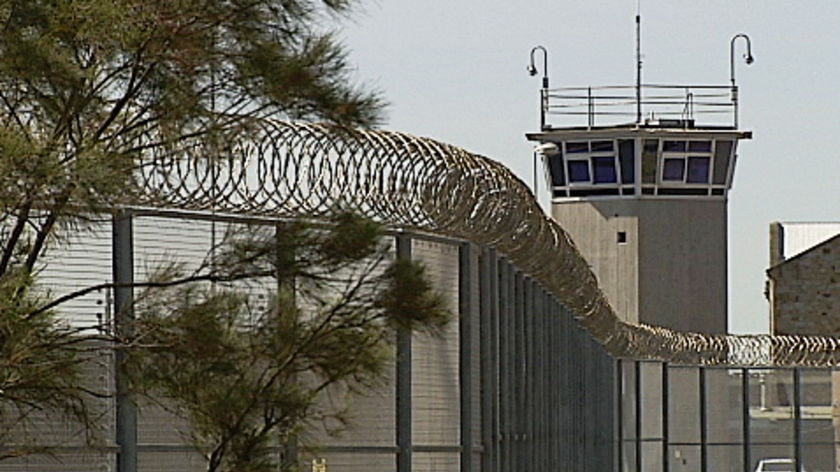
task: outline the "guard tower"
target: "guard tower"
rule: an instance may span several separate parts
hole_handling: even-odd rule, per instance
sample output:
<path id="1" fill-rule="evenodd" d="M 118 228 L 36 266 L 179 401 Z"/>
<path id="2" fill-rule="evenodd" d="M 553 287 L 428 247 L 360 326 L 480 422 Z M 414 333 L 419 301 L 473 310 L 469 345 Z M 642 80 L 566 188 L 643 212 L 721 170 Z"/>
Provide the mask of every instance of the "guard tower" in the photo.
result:
<path id="1" fill-rule="evenodd" d="M 541 91 L 541 131 L 525 135 L 538 144 L 535 157 L 542 157 L 552 199 L 552 215 L 569 234 L 594 271 L 605 294 L 620 319 L 703 333 L 725 333 L 727 329 L 727 196 L 732 184 L 738 140 L 751 138 L 751 132 L 737 130 L 737 94 L 733 64 L 731 86 L 682 86 L 652 85 L 549 88 L 546 76 Z"/>

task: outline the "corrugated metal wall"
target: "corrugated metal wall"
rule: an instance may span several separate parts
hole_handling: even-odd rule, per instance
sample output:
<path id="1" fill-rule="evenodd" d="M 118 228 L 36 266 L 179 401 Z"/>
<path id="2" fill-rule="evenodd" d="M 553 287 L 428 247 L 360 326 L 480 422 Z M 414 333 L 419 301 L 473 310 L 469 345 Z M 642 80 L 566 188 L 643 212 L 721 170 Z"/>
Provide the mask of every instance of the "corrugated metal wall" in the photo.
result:
<path id="1" fill-rule="evenodd" d="M 66 240 L 54 242 L 41 260 L 42 264 L 39 281 L 53 299 L 89 287 L 112 282 L 112 254 L 111 221 L 108 216 L 91 223 L 89 228 L 72 235 Z M 110 300 L 112 296 L 109 289 L 103 289 L 70 300 L 62 304 L 61 311 L 63 317 L 76 327 L 95 326 L 109 321 L 111 307 Z"/>

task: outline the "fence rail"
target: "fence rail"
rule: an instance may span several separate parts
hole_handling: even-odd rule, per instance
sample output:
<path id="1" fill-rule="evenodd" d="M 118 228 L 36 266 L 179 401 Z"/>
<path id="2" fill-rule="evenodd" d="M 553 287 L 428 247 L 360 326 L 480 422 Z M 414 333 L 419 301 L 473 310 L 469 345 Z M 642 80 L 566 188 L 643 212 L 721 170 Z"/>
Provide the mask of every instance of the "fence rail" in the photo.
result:
<path id="1" fill-rule="evenodd" d="M 145 156 L 137 182 L 140 191 L 124 205 L 189 210 L 278 218 L 318 218 L 340 207 L 354 210 L 395 228 L 435 233 L 493 247 L 550 291 L 613 356 L 640 359 L 657 359 L 677 364 L 724 365 L 837 366 L 840 362 L 840 339 L 825 337 L 705 335 L 621 322 L 609 305 L 589 267 L 566 232 L 540 209 L 527 186 L 498 162 L 434 140 L 396 132 L 345 129 L 325 125 L 267 121 L 245 139 L 229 143 L 225 159 L 209 160 L 200 141 Z"/>

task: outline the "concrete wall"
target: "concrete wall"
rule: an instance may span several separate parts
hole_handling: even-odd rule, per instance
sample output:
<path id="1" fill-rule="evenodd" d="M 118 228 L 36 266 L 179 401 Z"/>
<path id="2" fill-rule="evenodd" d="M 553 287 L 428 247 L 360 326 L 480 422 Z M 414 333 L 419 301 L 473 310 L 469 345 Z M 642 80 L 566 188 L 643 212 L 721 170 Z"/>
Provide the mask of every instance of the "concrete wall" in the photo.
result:
<path id="1" fill-rule="evenodd" d="M 573 202 L 555 203 L 552 208 L 552 215 L 569 234 L 576 245 L 593 270 L 605 295 L 621 319 L 630 322 L 639 322 L 644 316 L 639 313 L 639 234 L 638 201 L 629 199 L 611 199 L 594 202 Z M 625 239 L 624 243 L 619 242 L 619 235 L 623 231 Z"/>
<path id="2" fill-rule="evenodd" d="M 555 203 L 552 210 L 554 218 L 568 231 L 597 276 L 601 286 L 620 318 L 633 322 L 640 322 L 663 326 L 678 330 L 708 333 L 725 333 L 727 329 L 727 217 L 725 200 L 677 199 L 656 198 L 647 199 L 601 199 L 588 201 Z M 625 233 L 625 242 L 619 242 L 619 232 Z"/>

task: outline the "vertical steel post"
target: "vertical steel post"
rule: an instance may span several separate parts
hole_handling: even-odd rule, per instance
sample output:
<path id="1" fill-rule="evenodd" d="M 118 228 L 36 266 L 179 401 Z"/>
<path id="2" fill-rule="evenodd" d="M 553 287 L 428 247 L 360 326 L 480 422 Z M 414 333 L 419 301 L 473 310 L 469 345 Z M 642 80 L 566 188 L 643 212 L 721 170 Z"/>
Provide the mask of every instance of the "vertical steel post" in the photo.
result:
<path id="1" fill-rule="evenodd" d="M 614 406 L 616 413 L 614 421 L 616 443 L 617 445 L 614 463 L 616 472 L 624 470 L 623 465 L 624 442 L 623 419 L 623 401 L 624 395 L 623 372 L 622 359 L 613 359 L 614 371 L 614 380 L 616 384 L 614 391 Z"/>
<path id="2" fill-rule="evenodd" d="M 495 250 L 488 248 L 483 248 L 480 257 L 479 275 L 480 305 L 480 368 L 481 390 L 481 438 L 483 446 L 483 453 L 481 467 L 485 472 L 498 472 L 498 314 L 498 298 L 497 294 L 498 284 L 495 268 L 497 264 Z"/>
<path id="3" fill-rule="evenodd" d="M 276 289 L 279 297 L 289 297 L 292 305 L 297 308 L 296 282 L 294 276 L 280 274 L 283 268 L 294 266 L 297 255 L 294 251 L 281 251 L 281 238 L 288 237 L 289 225 L 284 223 L 279 223 L 274 226 L 275 234 L 275 242 L 276 254 L 275 263 L 278 270 L 276 274 Z M 297 433 L 292 432 L 281 445 L 281 470 L 293 470 L 299 466 L 299 438 Z M 214 218 L 212 230 L 214 237 L 211 247 L 216 250 L 215 235 L 216 229 Z M 299 381 L 299 377 L 295 373 L 291 380 L 295 383 Z"/>
<path id="4" fill-rule="evenodd" d="M 396 397 L 396 439 L 398 451 L 397 456 L 397 472 L 410 472 L 412 468 L 412 455 L 413 449 L 412 434 L 412 336 L 409 330 L 401 329 L 397 334 Z M 396 236 L 396 254 L 399 259 L 411 259 L 411 249 L 412 241 L 410 236 L 403 234 Z"/>
<path id="5" fill-rule="evenodd" d="M 509 405 L 507 377 L 509 373 L 509 368 L 507 360 L 507 352 L 509 348 L 507 323 L 509 298 L 508 297 L 508 273 L 506 261 L 500 258 L 498 262 L 499 308 L 498 318 L 499 338 L 499 442 L 500 446 L 499 453 L 499 471 L 506 472 L 510 470 L 509 462 L 510 458 L 509 441 L 509 429 L 508 415 Z"/>
<path id="6" fill-rule="evenodd" d="M 701 472 L 707 472 L 708 468 L 708 450 L 707 445 L 708 441 L 707 418 L 707 400 L 706 377 L 706 367 L 696 367 L 699 369 L 698 373 L 699 377 L 700 425 L 700 454 Z"/>
<path id="7" fill-rule="evenodd" d="M 541 287 L 537 287 L 537 297 L 535 301 L 534 320 L 534 327 L 535 363 L 534 373 L 535 377 L 535 400 L 534 404 L 535 418 L 535 432 L 534 436 L 535 448 L 538 459 L 538 465 L 537 470 L 544 471 L 548 469 L 547 458 L 547 444 L 545 440 L 545 414 L 548 410 L 545 400 L 547 393 L 546 385 L 547 373 L 544 368 L 546 356 L 545 354 L 544 293 Z"/>
<path id="8" fill-rule="evenodd" d="M 568 405 L 565 403 L 568 384 L 568 371 L 566 367 L 566 362 L 568 345 L 566 337 L 565 321 L 565 313 L 562 307 L 556 305 L 554 333 L 555 358 L 554 365 L 554 381 L 556 388 L 554 399 L 556 405 L 554 409 L 554 415 L 555 434 L 554 438 L 556 463 L 558 467 L 562 469 L 567 468 L 566 455 L 568 441 L 566 437 L 566 430 Z"/>
<path id="9" fill-rule="evenodd" d="M 661 412 L 662 416 L 662 428 L 663 448 L 662 452 L 663 468 L 664 472 L 670 471 L 669 442 L 669 432 L 668 428 L 669 416 L 669 377 L 668 364 L 664 362 L 661 365 L 661 394 L 662 408 Z"/>
<path id="10" fill-rule="evenodd" d="M 635 371 L 634 376 L 635 402 L 634 406 L 635 412 L 635 427 L 636 471 L 642 472 L 643 459 L 642 440 L 642 407 L 641 368 L 641 364 L 639 360 L 634 360 L 634 367 Z"/>
<path id="11" fill-rule="evenodd" d="M 513 357 L 514 373 L 512 387 L 514 410 L 514 456 L 513 471 L 527 470 L 524 459 L 525 431 L 524 424 L 526 420 L 525 415 L 524 393 L 522 389 L 525 379 L 524 369 L 526 365 L 523 353 L 524 349 L 523 323 L 524 313 L 524 277 L 522 271 L 516 270 L 514 277 L 515 285 L 514 292 L 513 327 L 511 331 L 513 336 Z"/>
<path id="12" fill-rule="evenodd" d="M 476 278 L 476 266 L 473 262 L 474 249 L 472 243 L 462 243 L 459 247 L 459 265 L 458 269 L 459 285 L 459 378 L 460 410 L 460 472 L 473 472 L 472 456 L 473 452 L 473 372 L 473 358 L 472 354 L 473 340 L 472 328 L 476 305 L 473 295 L 473 282 Z"/>
<path id="13" fill-rule="evenodd" d="M 794 424 L 795 456 L 795 471 L 802 471 L 802 428 L 801 405 L 802 401 L 801 392 L 801 370 L 798 368 L 794 368 L 793 373 L 793 394 L 794 400 L 792 408 L 794 409 Z"/>
<path id="14" fill-rule="evenodd" d="M 641 108 L 641 74 L 642 70 L 641 47 L 641 26 L 640 13 L 638 10 L 635 18 L 636 28 L 636 106 L 636 124 L 641 124 L 642 109 Z"/>
<path id="15" fill-rule="evenodd" d="M 577 387 L 573 383 L 571 353 L 574 348 L 571 344 L 571 339 L 568 319 L 564 310 L 562 310 L 558 318 L 557 337 L 558 352 L 557 379 L 558 390 L 557 399 L 558 405 L 556 409 L 557 413 L 558 436 L 556 441 L 558 446 L 559 466 L 560 470 L 573 470 L 571 450 L 575 441 L 572 423 L 573 418 L 571 400 L 572 391 Z"/>
<path id="16" fill-rule="evenodd" d="M 503 296 L 500 313 L 500 355 L 501 361 L 500 366 L 501 380 L 501 415 L 500 422 L 502 437 L 502 471 L 511 472 L 515 471 L 514 452 L 514 397 L 512 392 L 515 387 L 513 370 L 515 363 L 513 359 L 514 351 L 513 312 L 514 284 L 512 267 L 509 261 L 505 260 L 500 264 L 500 283 Z"/>
<path id="17" fill-rule="evenodd" d="M 118 210 L 112 217 L 112 250 L 113 278 L 115 286 L 114 297 L 115 308 L 114 329 L 117 339 L 122 341 L 133 337 L 133 287 L 134 279 L 133 256 L 133 217 L 130 211 Z M 116 442 L 118 447 L 117 458 L 117 472 L 137 472 L 137 416 L 136 405 L 128 390 L 127 380 L 121 372 L 128 355 L 124 349 L 117 349 L 115 371 L 116 379 Z"/>
<path id="18" fill-rule="evenodd" d="M 749 369 L 745 368 L 741 368 L 742 376 L 742 430 L 743 452 L 743 470 L 747 471 L 751 470 L 750 445 L 750 406 L 749 401 L 750 397 L 749 392 Z"/>
<path id="19" fill-rule="evenodd" d="M 523 292 L 524 298 L 521 319 L 522 323 L 521 328 L 523 373 L 520 387 L 524 387 L 522 394 L 522 429 L 523 439 L 522 455 L 525 466 L 521 470 L 535 470 L 534 459 L 535 455 L 534 442 L 534 416 L 533 412 L 534 406 L 534 387 L 533 354 L 534 343 L 533 332 L 534 304 L 533 300 L 534 284 L 533 278 L 523 279 Z"/>
<path id="20" fill-rule="evenodd" d="M 548 91 L 545 87 L 540 90 L 540 130 L 545 132 L 546 128 L 546 112 L 548 108 Z"/>
<path id="21" fill-rule="evenodd" d="M 731 94 L 731 98 L 733 109 L 733 127 L 737 130 L 739 125 L 738 120 L 738 87 L 733 84 L 730 90 Z"/>

